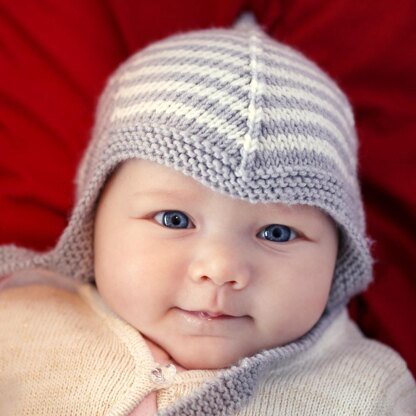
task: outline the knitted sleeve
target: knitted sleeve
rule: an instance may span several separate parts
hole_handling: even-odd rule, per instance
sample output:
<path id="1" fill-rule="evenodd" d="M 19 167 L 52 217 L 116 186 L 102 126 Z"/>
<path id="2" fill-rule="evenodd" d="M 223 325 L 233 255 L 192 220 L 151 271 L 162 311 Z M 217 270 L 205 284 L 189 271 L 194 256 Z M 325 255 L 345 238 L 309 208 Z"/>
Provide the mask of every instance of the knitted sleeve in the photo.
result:
<path id="1" fill-rule="evenodd" d="M 385 380 L 386 384 L 386 394 L 384 400 L 384 413 L 379 413 L 382 414 L 396 416 L 412 416 L 416 415 L 416 395 L 415 382 L 407 368 L 404 368 L 402 373 L 396 377 Z"/>

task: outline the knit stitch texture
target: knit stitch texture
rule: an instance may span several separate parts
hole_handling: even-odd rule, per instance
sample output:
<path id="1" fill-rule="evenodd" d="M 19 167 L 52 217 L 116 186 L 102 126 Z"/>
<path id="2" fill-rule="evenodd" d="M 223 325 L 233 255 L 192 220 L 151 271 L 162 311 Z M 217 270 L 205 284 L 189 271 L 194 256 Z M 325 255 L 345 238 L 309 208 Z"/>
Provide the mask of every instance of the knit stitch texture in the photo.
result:
<path id="1" fill-rule="evenodd" d="M 364 289 L 371 280 L 371 259 L 365 232 L 365 223 L 357 175 L 357 141 L 352 112 L 347 99 L 330 77 L 300 53 L 272 39 L 253 23 L 244 23 L 232 29 L 212 29 L 180 34 L 154 44 L 135 54 L 116 71 L 109 81 L 100 101 L 92 140 L 78 172 L 76 204 L 68 225 L 54 249 L 47 253 L 35 253 L 8 245 L 0 249 L 0 276 L 23 268 L 40 266 L 85 281 L 94 280 L 92 243 L 95 207 L 104 183 L 121 162 L 134 158 L 147 159 L 180 171 L 212 189 L 254 203 L 304 204 L 320 208 L 334 219 L 340 231 L 340 248 L 327 310 L 316 327 L 305 337 L 285 347 L 268 351 L 223 372 L 217 380 L 185 404 L 179 403 L 164 414 L 198 415 L 230 414 L 243 405 L 253 393 L 258 378 L 267 364 L 295 350 L 303 349 L 315 340 L 332 318 L 354 294 Z"/>
<path id="2" fill-rule="evenodd" d="M 47 416 L 91 415 L 126 416 L 153 391 L 159 414 L 177 415 L 190 414 L 224 414 L 237 407 L 240 397 L 233 383 L 221 384 L 225 379 L 225 374 L 215 381 L 215 376 L 222 370 L 195 370 L 178 373 L 163 386 L 148 376 L 157 365 L 141 334 L 109 309 L 91 285 L 79 285 L 74 292 L 43 285 L 14 288 L 0 293 L 0 415 L 14 415 Z M 348 317 L 346 311 L 338 316 L 314 345 L 299 354 L 282 353 L 280 361 L 270 358 L 267 370 L 257 384 L 255 396 L 248 405 L 237 410 L 235 416 L 285 415 L 330 416 L 338 415 L 395 416 L 416 415 L 416 386 L 402 359 L 389 348 L 376 342 L 365 339 Z M 216 391 L 217 396 L 206 392 Z M 198 403 L 191 399 L 198 396 Z"/>

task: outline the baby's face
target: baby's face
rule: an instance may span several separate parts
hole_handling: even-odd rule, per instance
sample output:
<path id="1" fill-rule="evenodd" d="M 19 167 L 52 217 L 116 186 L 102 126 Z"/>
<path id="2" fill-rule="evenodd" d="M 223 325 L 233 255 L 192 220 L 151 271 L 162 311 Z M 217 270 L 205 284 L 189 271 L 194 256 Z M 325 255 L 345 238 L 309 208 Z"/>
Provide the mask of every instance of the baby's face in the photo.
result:
<path id="1" fill-rule="evenodd" d="M 179 364 L 188 369 L 225 368 L 243 357 L 252 355 L 261 350 L 285 344 L 305 334 L 319 319 L 327 302 L 337 254 L 337 231 L 331 220 L 317 208 L 276 204 L 253 204 L 215 192 L 174 170 L 148 161 L 131 160 L 125 163 L 107 184 L 98 206 L 95 227 L 95 274 L 98 290 L 108 305 L 120 316 L 148 338 L 160 346 Z"/>

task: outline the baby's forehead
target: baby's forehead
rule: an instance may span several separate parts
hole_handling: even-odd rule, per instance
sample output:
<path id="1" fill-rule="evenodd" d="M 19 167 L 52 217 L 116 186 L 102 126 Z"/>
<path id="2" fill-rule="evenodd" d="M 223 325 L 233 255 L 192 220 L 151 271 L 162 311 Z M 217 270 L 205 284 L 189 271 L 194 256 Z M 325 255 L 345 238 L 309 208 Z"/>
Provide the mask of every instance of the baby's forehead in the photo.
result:
<path id="1" fill-rule="evenodd" d="M 209 202 L 216 204 L 220 208 L 230 205 L 236 209 L 249 210 L 265 216 L 272 214 L 278 214 L 290 218 L 313 217 L 318 220 L 327 215 L 317 207 L 301 204 L 291 204 L 280 202 L 277 197 L 273 199 L 273 195 L 270 195 L 270 202 L 259 202 L 246 200 L 230 195 L 223 191 L 213 188 L 194 178 L 179 171 L 173 167 L 142 159 L 130 159 L 119 164 L 105 187 L 111 187 L 117 192 L 123 193 L 126 197 L 139 201 L 152 199 L 161 201 L 178 202 L 185 205 L 203 205 Z"/>

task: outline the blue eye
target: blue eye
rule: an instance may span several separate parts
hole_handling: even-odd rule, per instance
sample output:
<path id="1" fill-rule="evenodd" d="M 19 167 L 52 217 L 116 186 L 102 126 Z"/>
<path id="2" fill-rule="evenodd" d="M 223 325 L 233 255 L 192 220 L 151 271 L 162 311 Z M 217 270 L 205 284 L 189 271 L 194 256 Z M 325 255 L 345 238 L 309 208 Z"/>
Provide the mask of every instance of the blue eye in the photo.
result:
<path id="1" fill-rule="evenodd" d="M 259 232 L 257 236 L 266 240 L 274 242 L 286 242 L 292 240 L 296 238 L 296 234 L 290 227 L 283 225 L 277 224 L 273 224 L 266 227 Z"/>
<path id="2" fill-rule="evenodd" d="M 157 213 L 153 218 L 162 225 L 169 228 L 179 229 L 183 229 L 188 228 L 189 224 L 189 219 L 187 215 L 180 211 L 164 211 Z"/>

